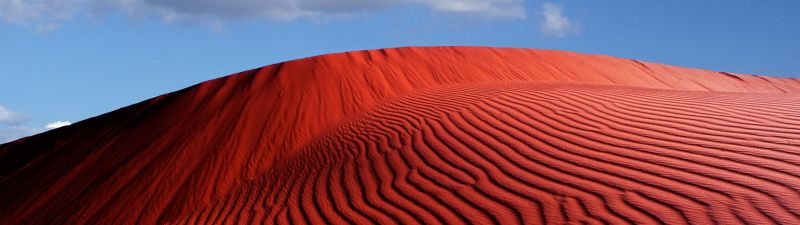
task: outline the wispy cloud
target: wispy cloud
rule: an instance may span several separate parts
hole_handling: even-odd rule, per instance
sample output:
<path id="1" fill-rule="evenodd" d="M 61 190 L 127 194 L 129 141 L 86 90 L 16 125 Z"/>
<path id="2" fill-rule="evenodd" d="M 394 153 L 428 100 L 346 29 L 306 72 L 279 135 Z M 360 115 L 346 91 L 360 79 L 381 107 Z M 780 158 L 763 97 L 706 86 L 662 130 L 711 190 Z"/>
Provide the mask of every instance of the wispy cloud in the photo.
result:
<path id="1" fill-rule="evenodd" d="M 38 128 L 33 128 L 21 125 L 0 125 L 0 144 L 10 142 L 18 139 L 24 137 L 36 134 L 44 131 L 44 129 Z"/>
<path id="2" fill-rule="evenodd" d="M 18 138 L 30 135 L 39 132 L 27 127 L 21 124 L 27 119 L 23 114 L 13 111 L 2 105 L 0 105 L 0 144 L 14 140 Z"/>
<path id="3" fill-rule="evenodd" d="M 2 105 L 0 105 L 0 124 L 5 124 L 9 125 L 13 124 L 17 124 L 21 122 L 25 119 L 25 116 L 20 113 L 14 112 Z"/>
<path id="4" fill-rule="evenodd" d="M 245 19 L 268 19 L 282 21 L 290 21 L 298 19 L 362 13 L 405 6 L 423 6 L 434 12 L 477 15 L 487 18 L 523 19 L 527 16 L 521 0 L 230 0 L 226 1 L 212 0 L 0 0 L 0 19 L 7 22 L 31 27 L 41 31 L 51 31 L 57 28 L 60 23 L 77 15 L 86 15 L 91 16 L 108 12 L 118 12 L 137 17 L 157 17 L 166 22 L 201 22 L 216 24 L 226 20 Z"/>
<path id="5" fill-rule="evenodd" d="M 581 30 L 579 25 L 572 21 L 564 15 L 564 11 L 561 5 L 553 3 L 542 3 L 541 19 L 539 23 L 539 29 L 542 34 L 549 37 L 558 38 L 562 38 L 571 35 L 580 33 Z"/>
<path id="6" fill-rule="evenodd" d="M 58 22 L 71 18 L 80 7 L 80 0 L 0 0 L 0 19 L 10 23 L 31 27 L 41 32 L 46 32 L 51 31 L 58 27 Z"/>
<path id="7" fill-rule="evenodd" d="M 443 12 L 464 13 L 483 15 L 495 18 L 518 19 L 522 19 L 526 18 L 526 11 L 519 0 L 424 0 L 423 2 L 428 5 L 434 10 Z"/>
<path id="8" fill-rule="evenodd" d="M 46 131 L 69 125 L 72 124 L 68 121 L 56 121 L 48 124 L 43 127 L 33 127 L 25 125 L 25 122 L 28 121 L 28 117 L 21 113 L 13 111 L 2 105 L 0 105 L 0 144 L 12 141 L 24 137 L 40 133 Z"/>

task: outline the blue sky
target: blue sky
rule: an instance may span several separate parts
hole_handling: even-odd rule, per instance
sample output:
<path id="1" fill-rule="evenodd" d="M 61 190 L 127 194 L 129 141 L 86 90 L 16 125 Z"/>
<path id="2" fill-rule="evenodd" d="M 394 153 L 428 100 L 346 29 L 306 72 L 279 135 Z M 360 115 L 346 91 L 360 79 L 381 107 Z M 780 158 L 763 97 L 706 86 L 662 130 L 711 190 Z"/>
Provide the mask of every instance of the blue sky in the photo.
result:
<path id="1" fill-rule="evenodd" d="M 800 76 L 800 1 L 564 1 L 506 0 L 228 0 L 0 0 L 0 143 L 68 123 L 50 124 L 59 121 L 78 121 L 213 78 L 282 61 L 326 53 L 400 46 L 472 45 L 556 49 L 609 55 L 704 69 L 777 76 Z"/>

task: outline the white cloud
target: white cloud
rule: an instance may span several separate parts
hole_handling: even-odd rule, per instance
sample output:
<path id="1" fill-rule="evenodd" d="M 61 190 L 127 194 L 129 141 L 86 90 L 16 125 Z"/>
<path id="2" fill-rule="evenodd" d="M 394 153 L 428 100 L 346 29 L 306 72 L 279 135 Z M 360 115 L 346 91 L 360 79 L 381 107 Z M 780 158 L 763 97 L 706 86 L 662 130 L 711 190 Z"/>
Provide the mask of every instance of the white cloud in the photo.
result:
<path id="1" fill-rule="evenodd" d="M 34 129 L 29 128 L 21 124 L 26 120 L 26 117 L 22 114 L 11 110 L 0 104 L 0 144 L 7 142 L 12 141 L 21 137 L 27 136 L 39 132 Z"/>
<path id="2" fill-rule="evenodd" d="M 0 105 L 0 125 L 4 124 L 7 125 L 13 125 L 19 123 L 26 118 L 21 114 L 20 113 L 14 112 L 2 105 Z"/>
<path id="3" fill-rule="evenodd" d="M 58 121 L 50 123 L 42 127 L 33 127 L 25 125 L 25 124 L 28 119 L 24 114 L 13 111 L 2 105 L 0 105 L 0 144 L 16 140 L 20 138 L 33 135 L 53 129 L 69 125 L 72 124 L 68 121 Z"/>
<path id="4" fill-rule="evenodd" d="M 0 19 L 12 23 L 32 27 L 41 32 L 46 32 L 51 31 L 58 26 L 57 22 L 71 18 L 80 7 L 81 0 L 0 0 Z"/>
<path id="5" fill-rule="evenodd" d="M 467 13 L 488 16 L 497 18 L 520 19 L 526 18 L 526 11 L 519 0 L 427 0 L 422 2 L 424 2 L 437 11 L 457 13 Z"/>
<path id="6" fill-rule="evenodd" d="M 257 18 L 288 21 L 298 19 L 334 15 L 344 15 L 367 12 L 404 6 L 423 6 L 434 12 L 477 15 L 488 18 L 524 19 L 527 15 L 521 0 L 230 0 L 226 1 L 214 0 L 0 0 L 0 20 L 31 27 L 43 32 L 53 31 L 60 23 L 77 15 L 86 15 L 92 17 L 111 11 L 122 12 L 133 17 L 157 17 L 166 22 L 203 22 L 211 24 L 230 19 L 252 19 Z"/>
<path id="7" fill-rule="evenodd" d="M 45 126 L 45 128 L 50 129 L 54 129 L 59 128 L 65 126 L 71 125 L 72 123 L 68 121 L 56 121 L 51 123 L 50 123 Z"/>
<path id="8" fill-rule="evenodd" d="M 539 29 L 541 33 L 547 36 L 555 38 L 561 38 L 565 37 L 569 35 L 576 34 L 580 33 L 580 26 L 572 21 L 563 14 L 563 9 L 560 5 L 552 3 L 542 3 L 542 9 L 541 13 L 542 17 L 539 25 Z"/>
<path id="9" fill-rule="evenodd" d="M 33 128 L 21 125 L 4 125 L 0 124 L 0 144 L 13 141 L 18 139 L 24 137 L 36 134 L 45 130 L 41 128 Z"/>

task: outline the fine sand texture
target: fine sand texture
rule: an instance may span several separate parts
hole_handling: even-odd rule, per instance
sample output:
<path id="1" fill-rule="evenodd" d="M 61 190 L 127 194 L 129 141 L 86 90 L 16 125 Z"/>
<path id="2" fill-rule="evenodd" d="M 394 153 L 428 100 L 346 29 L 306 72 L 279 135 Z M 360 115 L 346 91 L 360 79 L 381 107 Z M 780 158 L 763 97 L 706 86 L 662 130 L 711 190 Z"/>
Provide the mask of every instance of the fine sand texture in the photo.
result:
<path id="1" fill-rule="evenodd" d="M 441 224 L 800 224 L 800 80 L 691 69 L 614 57 L 545 50 L 477 47 L 409 47 L 330 54 L 280 63 L 200 83 L 52 131 L 0 145 L 0 224 Z"/>

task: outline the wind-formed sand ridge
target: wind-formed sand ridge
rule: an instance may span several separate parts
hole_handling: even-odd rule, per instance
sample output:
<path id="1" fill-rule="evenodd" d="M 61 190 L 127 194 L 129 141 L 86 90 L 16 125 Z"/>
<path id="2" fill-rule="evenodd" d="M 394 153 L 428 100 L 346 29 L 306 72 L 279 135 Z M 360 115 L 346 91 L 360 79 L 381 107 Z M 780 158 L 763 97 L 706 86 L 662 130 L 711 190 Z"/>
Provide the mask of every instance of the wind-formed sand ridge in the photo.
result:
<path id="1" fill-rule="evenodd" d="M 46 133 L 0 145 L 0 222 L 7 224 L 486 224 L 800 224 L 800 113 L 800 80 L 682 68 L 621 58 L 544 50 L 476 47 L 411 47 L 331 54 L 285 62 L 227 76 L 164 95 Z"/>

